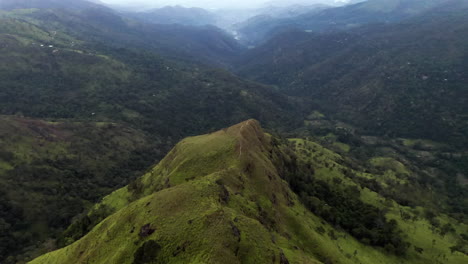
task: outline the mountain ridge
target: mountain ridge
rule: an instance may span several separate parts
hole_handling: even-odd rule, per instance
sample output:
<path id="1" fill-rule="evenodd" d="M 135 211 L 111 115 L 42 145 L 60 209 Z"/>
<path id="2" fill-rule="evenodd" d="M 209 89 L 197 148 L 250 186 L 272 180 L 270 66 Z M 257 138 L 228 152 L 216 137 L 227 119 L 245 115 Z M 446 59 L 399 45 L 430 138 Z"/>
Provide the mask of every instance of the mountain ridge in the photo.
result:
<path id="1" fill-rule="evenodd" d="M 264 26 L 262 20 L 258 21 L 253 20 L 252 23 L 246 23 L 238 28 L 238 32 L 241 38 L 250 45 L 258 46 L 259 44 L 263 44 L 274 36 L 292 30 L 300 30 L 317 33 L 325 33 L 350 30 L 371 24 L 390 24 L 397 23 L 440 7 L 447 5 L 460 5 L 464 1 L 456 0 L 432 0 L 428 1 L 410 0 L 370 0 L 339 7 L 318 9 L 298 16 L 285 19 L 268 20 L 269 25 Z"/>
<path id="2" fill-rule="evenodd" d="M 0 0 L 0 9 L 10 10 L 19 9 L 44 8 L 52 8 L 71 9 L 80 10 L 94 8 L 109 9 L 97 1 L 77 0 Z"/>
<path id="3" fill-rule="evenodd" d="M 134 210 L 140 205 L 145 204 L 151 212 L 154 204 L 159 207 L 157 221 L 166 223 L 157 224 L 148 216 L 142 221 L 152 222 L 138 227 L 135 232 L 137 239 L 146 241 L 133 255 L 129 253 L 128 241 L 119 254 L 113 254 L 111 258 L 106 257 L 105 261 L 124 263 L 145 263 L 155 258 L 175 261 L 200 261 L 208 263 L 238 263 L 241 259 L 245 261 L 264 262 L 273 258 L 275 263 L 288 263 L 285 253 L 273 246 L 268 235 L 268 224 L 272 229 L 275 223 L 268 220 L 259 220 L 254 211 L 247 213 L 251 208 L 247 204 L 255 204 L 253 200 L 241 202 L 243 194 L 234 194 L 253 184 L 259 193 L 252 193 L 259 199 L 272 206 L 271 200 L 274 195 L 275 203 L 286 207 L 288 196 L 283 192 L 287 185 L 266 165 L 262 165 L 264 157 L 257 155 L 267 150 L 266 139 L 257 121 L 249 120 L 235 126 L 204 136 L 185 139 L 172 150 L 159 166 L 181 168 L 187 163 L 196 166 L 193 162 L 206 164 L 206 158 L 219 165 L 184 175 L 175 172 L 154 182 L 155 171 L 142 178 L 143 186 L 150 189 L 142 191 L 143 198 L 131 198 L 136 201 L 117 211 L 115 218 L 128 209 L 134 212 L 130 217 L 138 221 L 139 217 Z M 178 230 L 182 229 L 192 237 L 198 237 L 200 233 L 194 233 L 191 227 L 206 222 L 201 234 L 211 237 L 209 250 L 199 248 L 199 244 L 206 244 L 201 240 L 180 241 L 181 233 L 164 234 L 167 227 L 167 222 L 176 221 Z M 177 156 L 187 154 L 201 141 L 208 156 L 197 158 L 193 155 L 189 160 Z M 60 263 L 67 262 L 67 258 L 53 260 L 57 253 L 52 253 L 30 263 Z M 81 254 L 80 261 L 104 261 L 91 249 Z M 156 201 L 162 200 L 161 195 L 170 195 L 170 197 L 186 197 L 176 203 L 163 204 Z M 144 247 L 153 247 L 161 242 L 165 244 L 158 253 L 163 256 L 148 256 L 153 251 L 147 251 Z M 87 235 L 70 247 L 72 251 L 85 249 L 79 245 L 82 240 L 86 245 Z M 273 182 L 277 187 L 278 192 L 262 187 L 260 183 Z M 203 212 L 208 204 L 207 214 L 200 219 L 196 216 L 200 213 L 193 212 L 193 203 L 198 204 L 196 211 Z M 242 175 L 246 170 L 258 171 L 247 178 Z M 104 228 L 108 224 L 99 224 L 90 234 Z M 209 198 L 210 203 L 198 201 L 200 196 Z M 230 153 L 231 160 L 223 158 L 225 150 Z M 188 216 L 194 217 L 186 223 L 179 220 Z M 154 237 L 159 237 L 155 243 L 145 237 Z M 270 179 L 261 171 L 265 169 L 269 171 Z M 246 217 L 236 207 L 245 208 Z M 301 256 L 309 262 L 314 263 L 310 257 Z M 190 190 L 196 190 L 190 195 L 182 194 Z M 201 179 L 190 175 L 204 175 Z M 111 239 L 108 244 L 117 245 Z M 263 250 L 270 247 L 275 251 Z M 120 196 L 122 191 L 113 193 Z M 228 203 L 233 203 L 231 210 Z M 225 141 L 222 145 L 218 140 Z M 167 244 L 169 237 L 172 242 Z M 162 237 L 156 234 L 163 233 Z M 173 253 L 167 252 L 174 249 Z M 155 194 L 152 190 L 158 190 Z M 165 215 L 170 212 L 171 216 Z M 254 242 L 252 236 L 256 237 Z"/>
<path id="4" fill-rule="evenodd" d="M 215 25 L 217 18 L 215 14 L 201 8 L 186 8 L 182 6 L 177 5 L 175 6 L 169 6 L 148 10 L 144 12 L 132 13 L 126 13 L 131 17 L 150 23 L 161 24 L 180 24 L 185 25 L 196 26 Z"/>
<path id="5" fill-rule="evenodd" d="M 110 194 L 94 207 L 94 211 L 108 211 L 93 226 L 88 233 L 74 239 L 69 246 L 34 259 L 31 264 L 80 263 L 126 263 L 139 264 L 156 262 L 173 263 L 292 263 L 374 263 L 367 260 L 378 258 L 385 263 L 396 263 L 407 259 L 411 263 L 426 263 L 427 255 L 408 249 L 407 241 L 399 243 L 412 254 L 395 255 L 393 246 L 386 247 L 386 251 L 363 244 L 343 233 L 306 209 L 299 198 L 290 188 L 286 179 L 304 179 L 303 188 L 315 181 L 312 170 L 322 170 L 318 167 L 301 169 L 300 161 L 285 145 L 270 135 L 265 133 L 257 121 L 248 120 L 231 127 L 208 134 L 184 139 L 155 167 L 131 184 Z M 347 198 L 370 210 L 383 201 L 365 205 L 357 200 L 360 195 L 370 196 L 370 190 L 342 187 L 349 192 L 355 193 Z M 315 152 L 330 163 L 342 162 L 340 156 L 324 150 L 319 150 Z M 412 227 L 416 223 L 383 220 L 393 228 L 400 225 Z M 434 250 L 446 252 L 441 245 L 448 245 L 446 236 Z M 465 258 L 461 255 L 449 256 L 456 263 L 462 263 Z M 338 239 L 346 241 L 346 251 L 336 244 Z M 344 178 L 338 185 L 347 186 L 351 178 Z M 394 207 L 391 219 L 400 217 Z M 392 235 L 395 240 L 401 235 L 399 231 Z M 420 230 L 430 230 L 422 224 Z M 295 146 L 303 146 L 298 140 Z M 353 202 L 348 206 L 358 206 Z M 304 150 L 296 152 L 305 154 Z"/>

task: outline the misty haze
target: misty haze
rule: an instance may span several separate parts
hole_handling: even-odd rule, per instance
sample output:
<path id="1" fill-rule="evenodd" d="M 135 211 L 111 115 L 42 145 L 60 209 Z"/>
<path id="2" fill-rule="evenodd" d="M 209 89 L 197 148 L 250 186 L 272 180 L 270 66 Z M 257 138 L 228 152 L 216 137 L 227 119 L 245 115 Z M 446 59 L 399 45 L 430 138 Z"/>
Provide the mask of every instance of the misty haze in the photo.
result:
<path id="1" fill-rule="evenodd" d="M 159 7 L 180 5 L 186 7 L 199 7 L 207 9 L 232 8 L 256 8 L 270 6 L 280 6 L 282 7 L 296 5 L 310 5 L 317 4 L 338 5 L 347 3 L 351 0 L 288 0 L 290 1 L 282 0 L 249 0 L 227 1 L 203 0 L 182 0 L 178 1 L 168 0 L 136 0 L 132 1 L 126 0 L 102 0 L 103 3 L 130 7 Z"/>
<path id="2" fill-rule="evenodd" d="M 0 264 L 152 264 L 156 263 L 239 264 L 468 264 L 468 0 L 248 0 L 228 1 L 200 0 L 0 0 Z"/>

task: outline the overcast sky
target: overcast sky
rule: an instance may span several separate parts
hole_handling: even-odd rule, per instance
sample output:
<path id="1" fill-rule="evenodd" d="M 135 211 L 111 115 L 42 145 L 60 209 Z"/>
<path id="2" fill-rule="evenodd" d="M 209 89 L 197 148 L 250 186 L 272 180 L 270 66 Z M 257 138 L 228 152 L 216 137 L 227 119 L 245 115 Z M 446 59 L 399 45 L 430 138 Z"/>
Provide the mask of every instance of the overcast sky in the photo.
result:
<path id="1" fill-rule="evenodd" d="M 218 8 L 222 8 L 229 7 L 229 8 L 236 7 L 242 8 L 251 7 L 258 7 L 273 1 L 277 5 L 305 4 L 324 3 L 331 4 L 337 2 L 346 2 L 349 0 L 100 0 L 103 2 L 110 4 L 126 5 L 147 6 L 157 7 L 171 5 L 180 5 L 188 7 Z"/>

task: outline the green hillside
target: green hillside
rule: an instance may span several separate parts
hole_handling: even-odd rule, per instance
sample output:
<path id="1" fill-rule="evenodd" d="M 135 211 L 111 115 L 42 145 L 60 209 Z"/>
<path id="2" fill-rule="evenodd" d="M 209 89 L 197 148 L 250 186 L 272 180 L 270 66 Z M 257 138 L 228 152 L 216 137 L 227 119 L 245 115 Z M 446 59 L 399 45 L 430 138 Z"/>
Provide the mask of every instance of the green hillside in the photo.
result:
<path id="1" fill-rule="evenodd" d="M 5 236 L 0 237 L 0 263 L 15 263 L 31 259 L 44 250 L 54 248 L 59 233 L 70 224 L 71 220 L 109 192 L 127 184 L 135 177 L 135 172 L 143 170 L 151 163 L 161 158 L 181 138 L 203 132 L 215 130 L 251 117 L 255 117 L 278 129 L 299 124 L 301 119 L 291 100 L 263 85 L 241 79 L 225 71 L 194 64 L 166 60 L 151 50 L 143 50 L 138 44 L 123 49 L 107 38 L 118 37 L 113 33 L 104 38 L 82 37 L 97 23 L 87 21 L 82 14 L 67 17 L 67 11 L 31 9 L 0 13 L 0 105 L 0 114 L 6 116 L 0 129 L 4 136 L 3 147 L 7 161 L 0 160 L 0 200 L 5 212 L 0 215 L 1 229 Z M 50 130 L 73 134 L 68 138 L 36 142 L 36 124 L 40 133 L 43 126 Z M 33 156 L 11 156 L 12 150 L 25 148 L 28 153 L 36 151 L 37 144 L 44 145 Z M 21 127 L 16 119 L 25 120 L 25 129 L 10 130 L 10 126 Z M 60 125 L 49 127 L 49 120 L 57 120 Z M 116 31 L 120 25 L 105 24 Z M 131 42 L 127 35 L 121 39 Z M 69 23 L 76 18 L 80 23 Z"/>
<path id="2" fill-rule="evenodd" d="M 468 264 L 468 106 L 466 88 L 468 61 L 468 3 L 461 0 L 433 0 L 429 1 L 375 0 L 355 5 L 316 11 L 299 17 L 308 27 L 285 31 L 263 45 L 247 51 L 230 35 L 212 26 L 157 25 L 135 20 L 122 13 L 85 1 L 33 0 L 0 0 L 0 186 L 0 264 L 48 263 L 207 263 L 428 264 Z M 246 120 L 230 128 L 221 128 Z"/>
<path id="3" fill-rule="evenodd" d="M 0 116 L 0 209 L 0 228 L 2 235 L 0 239 L 0 258 L 11 263 L 36 256 L 38 248 L 55 248 L 53 239 L 71 223 L 72 218 L 86 210 L 103 196 L 111 192 L 118 186 L 123 186 L 140 173 L 154 161 L 154 146 L 143 133 L 127 127 L 113 123 L 103 123 L 60 121 L 56 122 L 17 117 Z M 16 260 L 15 256 L 25 254 Z"/>
<path id="4" fill-rule="evenodd" d="M 8 13 L 0 25 L 0 86 L 9 88 L 0 91 L 0 114 L 18 114 L 40 118 L 76 118 L 97 121 L 112 121 L 125 122 L 150 133 L 166 145 L 172 146 L 176 141 L 185 136 L 219 128 L 252 117 L 256 118 L 277 127 L 288 126 L 301 119 L 289 118 L 298 112 L 288 98 L 263 85 L 243 80 L 223 70 L 165 60 L 156 53 L 137 48 L 114 48 L 112 41 L 101 43 L 89 38 L 82 39 L 64 30 L 56 31 L 42 27 L 43 20 L 34 21 L 22 19 L 22 15 Z M 70 26 L 69 31 L 75 31 L 74 26 Z"/>
<path id="5" fill-rule="evenodd" d="M 347 168 L 343 157 L 312 142 L 298 139 L 283 141 L 264 133 L 257 120 L 249 120 L 232 127 L 206 135 L 184 139 L 157 165 L 138 180 L 104 198 L 89 214 L 106 211 L 109 216 L 95 225 L 85 236 L 68 246 L 40 257 L 30 263 L 260 263 L 459 263 L 465 263 L 468 259 L 465 252 L 467 226 L 443 214 L 434 216 L 447 231 L 442 233 L 421 214 L 423 208 L 402 206 L 360 184 L 357 178 L 373 178 L 378 176 Z M 290 185 L 298 194 L 292 192 Z"/>
<path id="6" fill-rule="evenodd" d="M 294 31 L 278 36 L 273 40 L 247 53 L 239 67 L 239 71 L 242 76 L 261 82 L 277 86 L 286 94 L 312 100 L 310 113 L 318 107 L 327 115 L 353 125 L 361 132 L 379 136 L 414 138 L 423 138 L 448 142 L 454 146 L 467 145 L 467 103 L 466 88 L 467 44 L 468 21 L 466 17 L 466 2 L 454 4 L 397 24 L 387 25 L 370 25 L 363 28 L 342 32 L 319 34 Z"/>
<path id="7" fill-rule="evenodd" d="M 236 42 L 232 36 L 213 26 L 191 26 L 176 24 L 152 24 L 140 22 L 115 11 L 102 8 L 93 8 L 79 11 L 71 9 L 30 9 L 30 14 L 22 14 L 20 18 L 39 25 L 46 30 L 66 33 L 88 42 L 88 45 L 94 49 L 98 48 L 98 43 L 111 47 L 118 48 L 144 49 L 146 51 L 157 53 L 159 56 L 180 61 L 221 66 L 225 66 L 243 51 L 243 47 Z M 15 15 L 22 10 L 12 10 L 9 15 Z"/>

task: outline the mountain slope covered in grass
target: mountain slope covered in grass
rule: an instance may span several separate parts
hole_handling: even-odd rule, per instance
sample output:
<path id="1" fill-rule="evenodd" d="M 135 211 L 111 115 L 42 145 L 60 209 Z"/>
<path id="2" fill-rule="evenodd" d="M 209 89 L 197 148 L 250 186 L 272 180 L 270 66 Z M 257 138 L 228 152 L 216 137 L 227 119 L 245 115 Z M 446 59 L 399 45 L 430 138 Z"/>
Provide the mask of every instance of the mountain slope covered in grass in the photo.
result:
<path id="1" fill-rule="evenodd" d="M 461 234 L 466 234 L 467 226 L 439 213 L 435 216 L 441 225 L 449 227 L 442 235 L 421 214 L 421 209 L 402 206 L 389 199 L 385 199 L 359 182 L 358 178 L 371 178 L 377 176 L 347 168 L 345 158 L 312 142 L 296 139 L 285 142 L 264 133 L 256 120 L 249 120 L 232 127 L 206 135 L 184 139 L 157 165 L 140 179 L 104 198 L 90 213 L 105 212 L 103 220 L 91 223 L 90 232 L 69 246 L 42 256 L 31 263 L 175 263 L 373 263 L 377 259 L 382 263 L 464 263 L 468 258 L 464 253 L 466 246 Z M 80 222 L 83 229 L 90 221 Z"/>

